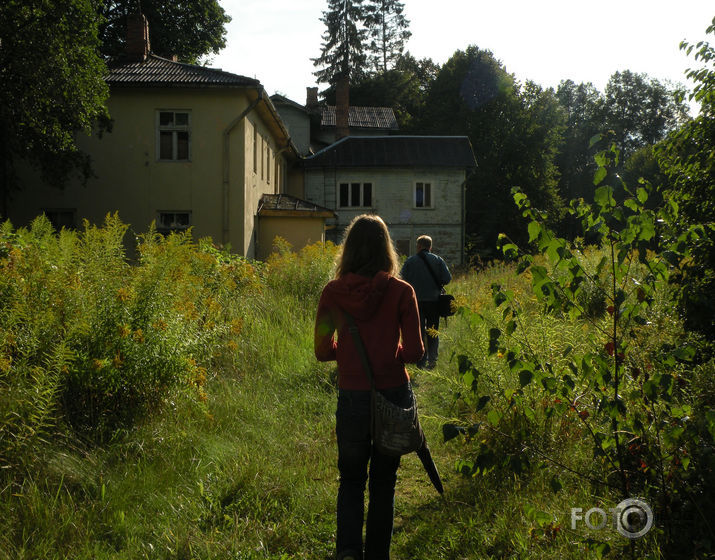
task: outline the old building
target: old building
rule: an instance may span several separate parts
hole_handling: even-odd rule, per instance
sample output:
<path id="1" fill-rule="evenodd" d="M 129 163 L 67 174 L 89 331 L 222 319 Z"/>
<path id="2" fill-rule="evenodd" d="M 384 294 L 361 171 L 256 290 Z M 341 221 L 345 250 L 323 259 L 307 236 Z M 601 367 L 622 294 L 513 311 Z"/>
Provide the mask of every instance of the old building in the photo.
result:
<path id="1" fill-rule="evenodd" d="M 110 87 L 108 106 L 113 122 L 112 132 L 78 139 L 79 147 L 91 156 L 94 175 L 85 186 L 72 182 L 63 191 L 49 187 L 30 171 L 25 178 L 25 188 L 13 197 L 7 215 L 16 225 L 25 224 L 43 212 L 58 226 L 80 226 L 83 219 L 100 224 L 108 212 L 115 212 L 138 233 L 146 231 L 153 221 L 160 232 L 183 230 L 192 226 L 195 237 L 209 236 L 217 243 L 228 245 L 238 254 L 253 257 L 270 249 L 258 250 L 258 238 L 271 239 L 270 220 L 265 225 L 269 230 L 259 233 L 258 209 L 264 195 L 276 195 L 286 191 L 292 176 L 302 186 L 302 170 L 295 170 L 299 157 L 284 123 L 258 80 L 206 67 L 184 64 L 151 54 L 146 20 L 141 15 L 130 22 L 128 33 L 128 57 L 112 67 L 106 79 Z M 306 240 L 321 241 L 315 233 L 317 218 L 321 229 L 325 221 L 313 212 L 304 215 L 310 222 L 296 222 L 296 216 L 291 216 L 294 227 L 307 226 Z"/>
<path id="2" fill-rule="evenodd" d="M 363 213 L 377 213 L 386 221 L 400 253 L 406 255 L 414 253 L 416 237 L 424 233 L 434 238 L 434 250 L 454 264 L 463 263 L 465 224 L 464 208 L 466 175 L 477 165 L 468 137 L 412 136 L 396 136 L 366 137 L 348 136 L 303 161 L 305 172 L 305 189 L 301 196 L 315 204 L 335 210 L 336 220 L 328 220 L 329 239 L 337 240 L 354 216 Z"/>

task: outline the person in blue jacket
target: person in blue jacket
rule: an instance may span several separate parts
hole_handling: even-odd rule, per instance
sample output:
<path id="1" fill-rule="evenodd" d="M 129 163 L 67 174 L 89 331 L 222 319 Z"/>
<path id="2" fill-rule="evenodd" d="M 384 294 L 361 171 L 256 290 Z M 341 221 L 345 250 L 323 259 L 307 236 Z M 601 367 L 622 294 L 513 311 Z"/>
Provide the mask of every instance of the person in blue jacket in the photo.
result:
<path id="1" fill-rule="evenodd" d="M 426 350 L 422 359 L 417 363 L 418 367 L 425 369 L 433 369 L 437 362 L 439 346 L 439 338 L 436 333 L 439 325 L 439 311 L 438 300 L 443 287 L 451 281 L 452 276 L 444 260 L 432 252 L 432 238 L 426 235 L 421 235 L 417 240 L 417 253 L 406 260 L 401 270 L 401 277 L 412 286 L 416 294 L 419 309 L 422 338 Z M 431 272 L 427 267 L 431 267 Z"/>

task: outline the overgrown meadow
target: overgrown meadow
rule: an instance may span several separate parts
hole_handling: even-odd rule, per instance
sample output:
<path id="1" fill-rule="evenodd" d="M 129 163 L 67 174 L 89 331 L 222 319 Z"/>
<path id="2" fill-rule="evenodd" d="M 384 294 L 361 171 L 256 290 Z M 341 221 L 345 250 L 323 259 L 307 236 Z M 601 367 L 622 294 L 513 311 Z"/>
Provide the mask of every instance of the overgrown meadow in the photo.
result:
<path id="1" fill-rule="evenodd" d="M 249 262 L 186 234 L 163 237 L 152 230 L 136 238 L 137 254 L 128 259 L 124 249 L 128 228 L 112 215 L 103 226 L 55 232 L 43 217 L 24 230 L 3 224 L 0 237 L 0 558 L 331 559 L 337 477 L 334 429 L 335 365 L 316 363 L 312 348 L 313 317 L 322 286 L 330 278 L 337 248 L 329 244 L 309 246 L 296 253 L 281 239 L 268 263 Z M 447 490 L 443 499 L 434 492 L 415 455 L 404 457 L 398 479 L 393 557 L 399 559 L 542 558 L 705 558 L 712 552 L 713 366 L 703 341 L 683 331 L 666 278 L 650 277 L 658 255 L 623 248 L 623 262 L 611 259 L 612 238 L 599 246 L 563 248 L 534 215 L 528 231 L 540 255 L 459 273 L 450 287 L 460 306 L 459 313 L 441 325 L 440 367 L 430 373 L 411 369 L 420 405 L 423 426 Z M 654 526 L 641 539 L 624 538 L 611 514 L 602 528 L 597 513 L 586 521 L 573 512 L 612 508 L 627 496 L 640 497 L 653 508 Z M 628 289 L 610 293 L 614 278 Z M 606 195 L 598 212 L 611 211 Z M 504 240 L 505 254 L 518 251 Z"/>

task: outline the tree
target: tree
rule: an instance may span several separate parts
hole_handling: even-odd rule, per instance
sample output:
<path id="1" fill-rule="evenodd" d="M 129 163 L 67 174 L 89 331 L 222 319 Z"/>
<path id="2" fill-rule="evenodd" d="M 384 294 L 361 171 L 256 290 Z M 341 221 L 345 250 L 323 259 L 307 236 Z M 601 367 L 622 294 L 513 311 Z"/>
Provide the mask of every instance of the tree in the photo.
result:
<path id="1" fill-rule="evenodd" d="M 107 119 L 108 115 L 105 104 L 109 91 L 103 79 L 107 69 L 98 53 L 98 4 L 96 0 L 58 0 L 31 3 L 21 0 L 5 0 L 0 5 L 0 126 L 2 132 L 0 139 L 0 213 L 6 214 L 7 199 L 12 188 L 19 186 L 15 168 L 19 161 L 25 160 L 39 168 L 48 184 L 60 185 L 74 172 L 86 179 L 90 172 L 88 157 L 78 150 L 75 143 L 75 134 L 80 131 L 90 132 L 97 121 Z"/>
<path id="2" fill-rule="evenodd" d="M 153 52 L 161 56 L 170 57 L 175 55 L 183 62 L 196 63 L 204 56 L 218 53 L 226 44 L 226 24 L 232 20 L 225 12 L 217 0 L 194 0 L 190 2 L 179 0 L 143 0 L 139 3 L 135 0 L 107 0 L 100 3 L 99 10 L 105 21 L 100 27 L 101 53 L 109 59 L 118 59 L 125 53 L 126 22 L 128 15 L 136 10 L 139 5 L 149 24 L 151 47 Z"/>
<path id="3" fill-rule="evenodd" d="M 567 116 L 564 140 L 557 157 L 557 163 L 561 177 L 559 183 L 559 192 L 564 199 L 584 198 L 588 203 L 593 201 L 594 187 L 592 177 L 596 169 L 589 140 L 596 134 L 611 131 L 621 155 L 618 172 L 623 173 L 628 168 L 631 175 L 641 168 L 656 179 L 658 173 L 646 162 L 648 150 L 687 119 L 687 107 L 679 99 L 680 90 L 666 87 L 658 81 L 642 74 L 626 71 L 613 74 L 609 80 L 605 93 L 601 94 L 591 83 L 577 84 L 569 80 L 562 81 L 557 90 L 556 95 Z M 563 234 L 575 223 L 571 220 L 559 228 Z M 636 157 L 637 161 L 629 162 L 632 157 Z"/>
<path id="4" fill-rule="evenodd" d="M 544 90 L 531 82 L 521 87 L 491 53 L 470 45 L 466 51 L 457 51 L 441 68 L 429 91 L 423 116 L 414 131 L 425 134 L 466 135 L 470 138 L 478 166 L 467 182 L 467 232 L 475 252 L 482 256 L 494 256 L 498 234 L 504 232 L 514 239 L 521 240 L 525 229 L 522 217 L 513 207 L 510 191 L 513 186 L 520 186 L 555 222 L 562 215 L 563 205 L 556 191 L 558 174 L 554 162 L 556 149 L 560 142 L 564 116 L 552 90 Z"/>
<path id="5" fill-rule="evenodd" d="M 319 82 L 335 86 L 340 78 L 348 78 L 354 81 L 359 81 L 366 73 L 366 66 L 367 56 L 365 50 L 366 30 L 360 25 L 365 18 L 365 11 L 363 5 L 363 0 L 328 0 L 328 9 L 324 11 L 321 20 L 326 26 L 322 39 L 321 56 L 312 60 L 315 66 L 321 68 L 313 73 Z"/>
<path id="6" fill-rule="evenodd" d="M 687 76 L 696 83 L 691 98 L 701 103 L 701 111 L 698 117 L 686 123 L 679 129 L 671 133 L 665 141 L 658 146 L 656 155 L 661 169 L 669 179 L 668 196 L 678 204 L 683 227 L 702 224 L 702 233 L 694 252 L 694 257 L 684 271 L 680 296 L 681 307 L 685 312 L 686 325 L 692 329 L 701 331 L 712 338 L 715 331 L 715 310 L 712 295 L 715 291 L 715 48 L 705 41 L 694 46 L 684 41 L 680 47 L 690 55 L 695 49 L 695 60 L 704 63 L 704 67 L 688 70 Z M 715 35 L 715 17 L 706 32 Z"/>
<path id="7" fill-rule="evenodd" d="M 596 134 L 604 130 L 602 115 L 602 97 L 599 91 L 590 83 L 575 84 L 572 80 L 561 81 L 555 95 L 566 113 L 566 127 L 564 133 L 563 142 L 556 159 L 560 171 L 559 192 L 564 199 L 584 198 L 591 201 L 593 192 L 592 178 L 596 168 L 589 145 L 590 139 Z"/>
<path id="8" fill-rule="evenodd" d="M 367 34 L 370 40 L 369 49 L 369 58 L 371 65 L 378 73 L 387 72 L 389 68 L 394 66 L 403 53 L 405 43 L 411 35 L 409 28 L 409 22 L 403 13 L 404 9 L 404 4 L 398 0 L 369 0 L 365 7 L 365 16 L 364 23 L 367 29 Z"/>
<path id="9" fill-rule="evenodd" d="M 678 100 L 681 94 L 679 90 L 670 89 L 655 79 L 651 79 L 647 75 L 626 71 L 613 73 L 605 89 L 603 102 L 604 124 L 606 128 L 614 131 L 617 144 L 624 161 L 638 149 L 647 145 L 654 145 L 687 120 L 688 108 L 683 102 Z"/>
<path id="10" fill-rule="evenodd" d="M 365 76 L 361 81 L 350 85 L 350 99 L 352 105 L 361 106 L 391 107 L 394 111 L 401 132 L 411 132 L 424 110 L 427 93 L 440 67 L 430 59 L 418 60 L 408 53 L 398 59 L 394 67 L 386 71 Z M 335 88 L 331 87 L 324 92 L 326 103 L 335 104 Z"/>

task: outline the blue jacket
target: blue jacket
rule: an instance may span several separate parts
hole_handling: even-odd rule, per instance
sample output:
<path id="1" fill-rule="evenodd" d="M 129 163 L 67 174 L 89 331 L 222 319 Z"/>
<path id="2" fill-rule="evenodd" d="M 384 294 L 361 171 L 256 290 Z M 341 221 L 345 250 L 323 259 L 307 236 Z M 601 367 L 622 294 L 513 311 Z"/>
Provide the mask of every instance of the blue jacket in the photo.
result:
<path id="1" fill-rule="evenodd" d="M 401 275 L 404 280 L 411 284 L 416 294 L 418 302 L 427 301 L 438 301 L 441 289 L 436 284 L 432 276 L 426 267 L 426 264 L 418 253 L 408 258 L 405 262 L 401 271 Z M 437 279 L 444 285 L 448 284 L 451 280 L 452 276 L 444 260 L 440 257 L 426 250 L 422 250 Z"/>

